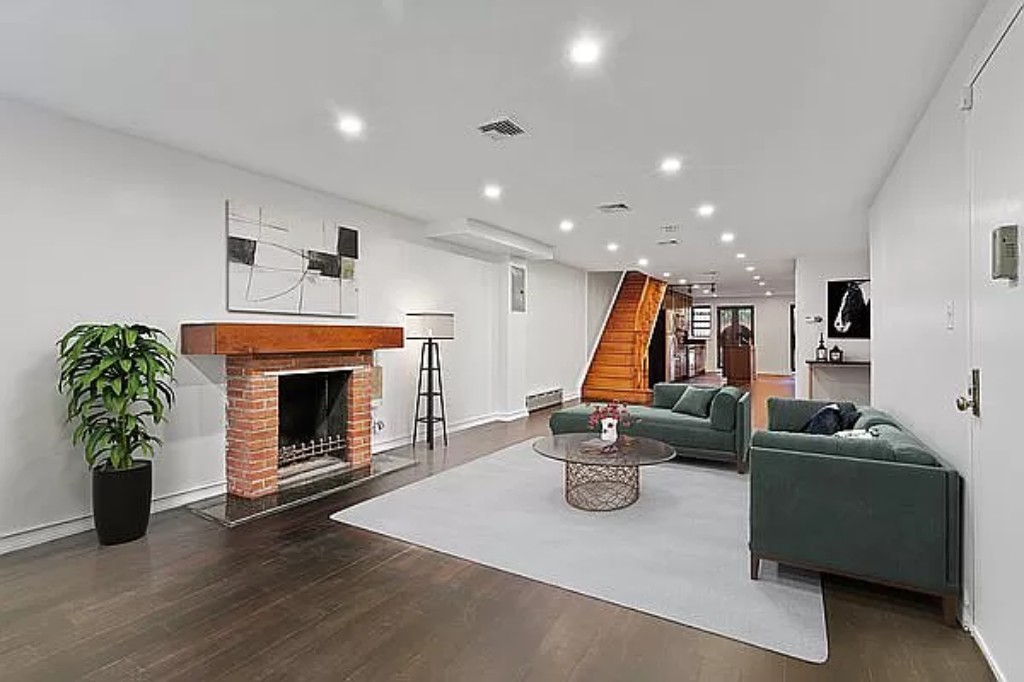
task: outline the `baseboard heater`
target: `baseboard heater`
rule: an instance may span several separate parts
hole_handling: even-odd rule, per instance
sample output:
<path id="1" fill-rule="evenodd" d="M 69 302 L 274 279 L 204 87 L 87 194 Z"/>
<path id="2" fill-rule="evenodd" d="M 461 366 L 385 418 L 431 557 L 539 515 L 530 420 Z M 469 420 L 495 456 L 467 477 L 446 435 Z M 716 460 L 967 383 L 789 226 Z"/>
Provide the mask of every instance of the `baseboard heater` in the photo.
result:
<path id="1" fill-rule="evenodd" d="M 543 392 L 531 394 L 526 397 L 526 408 L 528 412 L 532 412 L 549 407 L 562 404 L 563 400 L 563 390 L 560 388 Z"/>

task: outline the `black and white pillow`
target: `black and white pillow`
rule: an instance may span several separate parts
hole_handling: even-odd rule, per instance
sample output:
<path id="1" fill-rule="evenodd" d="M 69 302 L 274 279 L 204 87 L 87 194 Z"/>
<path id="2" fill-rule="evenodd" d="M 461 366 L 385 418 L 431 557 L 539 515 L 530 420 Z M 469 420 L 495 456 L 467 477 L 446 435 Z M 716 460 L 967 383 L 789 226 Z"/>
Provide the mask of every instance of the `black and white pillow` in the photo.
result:
<path id="1" fill-rule="evenodd" d="M 843 430 L 843 422 L 842 413 L 839 405 L 835 403 L 831 403 L 820 408 L 808 421 L 801 430 L 802 432 L 815 435 L 833 435 L 839 431 Z"/>

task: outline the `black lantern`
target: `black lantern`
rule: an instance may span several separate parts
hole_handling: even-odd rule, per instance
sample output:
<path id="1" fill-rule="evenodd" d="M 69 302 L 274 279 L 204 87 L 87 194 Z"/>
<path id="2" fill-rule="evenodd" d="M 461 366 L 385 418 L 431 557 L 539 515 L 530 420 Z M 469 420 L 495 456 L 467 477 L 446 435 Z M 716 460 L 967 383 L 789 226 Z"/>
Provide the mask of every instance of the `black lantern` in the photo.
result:
<path id="1" fill-rule="evenodd" d="M 824 342 L 824 338 L 823 333 L 819 335 L 819 343 L 817 347 L 816 346 L 815 357 L 816 361 L 823 362 L 827 361 L 828 357 L 828 351 L 826 346 Z"/>
<path id="2" fill-rule="evenodd" d="M 841 363 L 843 360 L 843 351 L 836 344 L 829 352 L 828 356 L 831 363 Z"/>

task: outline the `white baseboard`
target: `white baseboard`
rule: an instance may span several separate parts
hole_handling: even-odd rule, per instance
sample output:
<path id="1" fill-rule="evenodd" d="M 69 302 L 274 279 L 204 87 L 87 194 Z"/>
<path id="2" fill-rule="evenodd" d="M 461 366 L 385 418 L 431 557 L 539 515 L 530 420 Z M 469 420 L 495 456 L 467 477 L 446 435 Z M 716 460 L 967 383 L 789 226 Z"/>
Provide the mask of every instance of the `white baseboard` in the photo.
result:
<path id="1" fill-rule="evenodd" d="M 92 530 L 94 526 L 92 515 L 88 514 L 74 518 L 43 525 L 3 535 L 0 539 L 0 555 L 41 544 L 79 533 Z M 226 482 L 218 482 L 175 493 L 155 497 L 151 508 L 153 513 L 157 513 L 196 502 L 226 492 Z"/>
<path id="2" fill-rule="evenodd" d="M 976 642 L 994 675 L 999 682 L 1007 682 L 1008 678 L 1003 674 L 996 662 L 989 648 L 980 632 L 975 625 L 968 628 L 971 635 Z"/>
<path id="3" fill-rule="evenodd" d="M 227 493 L 227 484 L 225 480 L 220 482 L 199 486 L 183 491 L 155 497 L 152 506 L 152 511 L 156 513 L 193 503 L 211 497 Z"/>
<path id="4" fill-rule="evenodd" d="M 497 413 L 496 418 L 498 421 L 509 422 L 525 418 L 529 416 L 529 412 L 524 408 L 523 409 L 504 413 Z"/>
<path id="5" fill-rule="evenodd" d="M 0 538 L 0 555 L 5 554 L 79 533 L 91 530 L 94 526 L 92 517 L 89 515 L 48 524 L 7 534 Z"/>
<path id="6" fill-rule="evenodd" d="M 449 434 L 458 432 L 497 421 L 511 421 L 511 419 L 503 419 L 501 414 L 497 413 L 491 413 L 475 417 L 456 422 L 449 423 L 448 430 Z M 412 432 L 410 431 L 405 434 L 384 440 L 375 441 L 372 445 L 372 451 L 374 454 L 396 448 L 411 443 Z M 522 416 L 526 416 L 525 409 Z"/>

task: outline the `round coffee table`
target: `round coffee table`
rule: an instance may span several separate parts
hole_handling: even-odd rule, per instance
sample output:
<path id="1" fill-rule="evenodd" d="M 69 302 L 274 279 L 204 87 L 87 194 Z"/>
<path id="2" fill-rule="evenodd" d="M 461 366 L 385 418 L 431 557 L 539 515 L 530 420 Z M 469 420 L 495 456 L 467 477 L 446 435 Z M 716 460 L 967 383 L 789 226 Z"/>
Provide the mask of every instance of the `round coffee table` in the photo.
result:
<path id="1" fill-rule="evenodd" d="M 660 441 L 641 437 L 622 436 L 614 443 L 606 443 L 592 433 L 573 433 L 544 437 L 534 442 L 533 450 L 546 457 L 565 463 L 565 497 L 568 504 L 579 509 L 589 511 L 610 511 L 624 508 L 638 501 L 640 492 L 640 467 L 670 461 L 676 454 L 674 448 Z"/>

